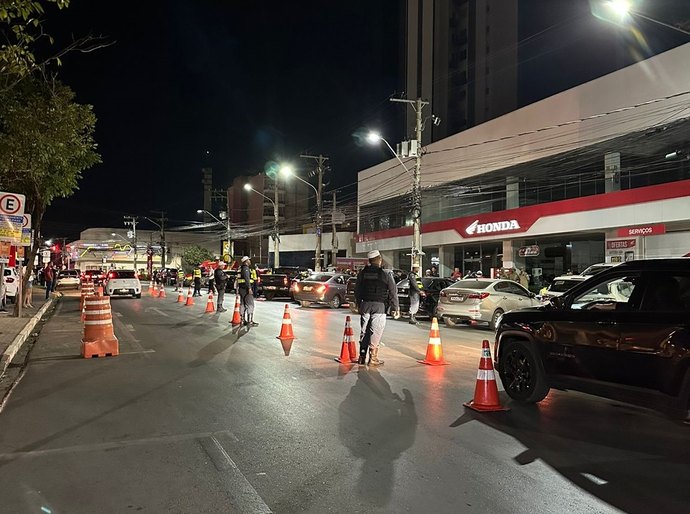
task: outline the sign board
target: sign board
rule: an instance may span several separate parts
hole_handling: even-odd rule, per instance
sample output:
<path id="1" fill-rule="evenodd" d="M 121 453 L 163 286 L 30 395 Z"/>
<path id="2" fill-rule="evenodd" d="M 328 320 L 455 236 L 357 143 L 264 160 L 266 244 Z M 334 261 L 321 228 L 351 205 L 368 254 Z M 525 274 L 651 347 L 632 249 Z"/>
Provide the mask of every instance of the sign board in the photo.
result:
<path id="1" fill-rule="evenodd" d="M 228 262 L 230 249 L 229 248 L 229 242 L 226 240 L 222 240 L 222 252 L 223 258 L 225 262 Z"/>
<path id="2" fill-rule="evenodd" d="M 49 261 L 51 257 L 51 252 L 48 250 L 44 250 L 41 254 L 43 262 L 44 261 Z"/>
<path id="3" fill-rule="evenodd" d="M 9 258 L 9 257 L 11 253 L 11 244 L 8 242 L 0 241 L 0 257 L 5 258 Z"/>
<path id="4" fill-rule="evenodd" d="M 25 195 L 6 192 L 0 192 L 0 214 L 3 214 L 11 216 L 20 216 L 24 214 L 25 200 Z"/>
<path id="5" fill-rule="evenodd" d="M 31 238 L 32 231 L 31 222 L 32 222 L 30 214 L 24 214 L 23 217 L 21 242 L 20 245 L 23 246 L 31 246 L 32 242 L 32 236 Z"/>
<path id="6" fill-rule="evenodd" d="M 0 214 L 0 240 L 5 241 L 9 241 L 20 245 L 22 237 L 22 225 L 24 220 L 22 215 L 16 215 Z"/>
<path id="7" fill-rule="evenodd" d="M 666 233 L 666 229 L 665 224 L 655 224 L 646 226 L 632 227 L 618 229 L 617 234 L 618 237 L 632 237 L 641 236 L 660 235 Z"/>
<path id="8" fill-rule="evenodd" d="M 532 246 L 527 246 L 519 248 L 518 255 L 521 257 L 535 257 L 540 255 L 540 247 L 537 245 L 530 245 Z"/>
<path id="9" fill-rule="evenodd" d="M 620 240 L 610 240 L 606 242 L 607 249 L 611 250 L 618 249 L 624 249 L 635 248 L 636 244 L 636 239 L 624 239 Z"/>

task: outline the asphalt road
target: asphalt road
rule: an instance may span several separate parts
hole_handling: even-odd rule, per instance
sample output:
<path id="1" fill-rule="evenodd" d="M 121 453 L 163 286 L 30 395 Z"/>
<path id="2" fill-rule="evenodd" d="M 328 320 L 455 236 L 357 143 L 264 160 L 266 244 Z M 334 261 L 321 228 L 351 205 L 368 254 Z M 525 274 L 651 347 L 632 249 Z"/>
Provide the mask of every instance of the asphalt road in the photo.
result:
<path id="1" fill-rule="evenodd" d="M 417 327 L 389 319 L 381 355 L 386 365 L 377 370 L 340 365 L 333 360 L 339 354 L 347 309 L 303 308 L 290 304 L 296 338 L 290 356 L 285 356 L 278 340 L 284 302 L 258 302 L 256 317 L 260 327 L 236 330 L 229 323 L 232 313 L 204 314 L 204 300 L 191 307 L 179 306 L 170 292 L 167 299 L 112 299 L 116 334 L 120 340 L 120 357 L 84 360 L 79 357 L 80 324 L 77 298 L 64 297 L 54 318 L 44 326 L 25 373 L 0 414 L 0 513 L 174 512 L 178 513 L 409 512 L 686 512 L 690 503 L 690 428 L 645 409 L 572 392 L 553 391 L 539 406 L 525 407 L 507 402 L 512 411 L 480 415 L 461 406 L 473 396 L 481 340 L 493 334 L 477 328 L 441 328 L 444 354 L 451 365 L 431 368 L 415 362 L 425 354 L 429 323 Z"/>

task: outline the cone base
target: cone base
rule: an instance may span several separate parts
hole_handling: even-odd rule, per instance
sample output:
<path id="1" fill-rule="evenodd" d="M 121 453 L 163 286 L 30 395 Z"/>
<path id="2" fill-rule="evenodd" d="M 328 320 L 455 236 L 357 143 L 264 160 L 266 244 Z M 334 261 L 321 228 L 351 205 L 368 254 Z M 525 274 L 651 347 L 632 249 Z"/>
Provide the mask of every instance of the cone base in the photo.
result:
<path id="1" fill-rule="evenodd" d="M 501 405 L 491 405 L 475 404 L 473 399 L 471 401 L 463 403 L 464 406 L 478 412 L 492 412 L 505 411 L 509 411 L 510 409 Z"/>
<path id="2" fill-rule="evenodd" d="M 230 324 L 235 327 L 238 326 L 239 326 L 243 323 L 240 321 L 231 321 Z"/>
<path id="3" fill-rule="evenodd" d="M 345 359 L 344 360 L 339 357 L 338 358 L 334 358 L 334 361 L 338 362 L 341 364 L 355 364 L 359 361 L 357 360 L 353 360 L 348 357 L 349 358 Z"/>
<path id="4" fill-rule="evenodd" d="M 286 338 L 276 337 L 281 341 L 281 345 L 283 349 L 284 353 L 285 356 L 289 356 L 291 351 L 292 343 L 295 338 Z"/>
<path id="5" fill-rule="evenodd" d="M 106 339 L 95 341 L 82 341 L 81 352 L 82 357 L 87 358 L 113 356 L 119 355 L 119 344 L 118 339 L 113 337 L 112 339 Z"/>
<path id="6" fill-rule="evenodd" d="M 416 362 L 427 365 L 432 366 L 450 365 L 450 363 L 444 360 L 440 361 L 429 361 L 425 360 L 419 360 Z"/>

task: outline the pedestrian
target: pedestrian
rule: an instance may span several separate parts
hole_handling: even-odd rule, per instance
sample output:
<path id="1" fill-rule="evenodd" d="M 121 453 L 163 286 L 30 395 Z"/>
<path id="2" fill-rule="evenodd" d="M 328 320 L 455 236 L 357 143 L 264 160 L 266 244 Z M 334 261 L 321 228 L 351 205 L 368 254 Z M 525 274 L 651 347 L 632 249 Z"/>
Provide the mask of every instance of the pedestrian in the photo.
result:
<path id="1" fill-rule="evenodd" d="M 175 291 L 179 291 L 183 288 L 184 278 L 184 270 L 181 268 L 177 270 L 176 284 Z"/>
<path id="2" fill-rule="evenodd" d="M 45 280 L 46 286 L 46 290 L 45 299 L 48 299 L 53 289 L 53 284 L 55 276 L 55 273 L 51 263 L 48 263 L 45 268 L 44 273 Z"/>
<path id="3" fill-rule="evenodd" d="M 24 294 L 24 298 L 23 305 L 26 308 L 33 308 L 32 302 L 33 290 L 33 284 L 35 277 L 33 268 L 31 268 L 26 287 Z M 20 276 L 20 280 L 22 279 Z M 26 267 L 23 268 L 26 269 Z"/>
<path id="4" fill-rule="evenodd" d="M 251 283 L 251 260 L 247 255 L 241 258 L 241 264 L 237 285 L 241 301 L 240 306 L 240 316 L 242 320 L 242 324 L 246 326 L 258 326 L 258 323 L 255 323 L 253 319 L 254 307 L 254 298 Z"/>
<path id="5" fill-rule="evenodd" d="M 258 275 L 257 271 L 256 266 L 252 266 L 250 270 L 251 281 L 251 285 L 254 298 L 255 297 L 257 296 L 258 280 Z"/>
<path id="6" fill-rule="evenodd" d="M 524 288 L 528 289 L 529 287 L 530 277 L 528 273 L 526 272 L 524 268 L 520 268 L 519 273 L 519 282 Z"/>
<path id="7" fill-rule="evenodd" d="M 362 269 L 358 276 L 355 291 L 355 297 L 360 315 L 360 346 L 359 365 L 367 364 L 367 353 L 369 352 L 369 365 L 374 367 L 384 365 L 383 361 L 378 358 L 379 345 L 385 328 L 386 320 L 386 300 L 391 302 L 393 316 L 397 318 L 400 314 L 396 285 L 392 275 L 382 269 L 382 258 L 378 250 L 374 250 L 367 253 L 369 264 Z"/>
<path id="8" fill-rule="evenodd" d="M 419 324 L 415 317 L 419 309 L 420 303 L 420 289 L 417 280 L 419 269 L 419 265 L 413 265 L 411 273 L 408 274 L 409 288 L 409 295 L 410 305 L 409 310 L 410 318 L 409 323 L 415 325 Z"/>
<path id="9" fill-rule="evenodd" d="M 215 264 L 215 268 L 211 268 L 211 269 L 208 280 L 208 294 L 211 294 L 214 290 L 215 274 L 215 270 L 219 267 L 220 263 L 219 259 L 216 259 Z"/>
<path id="10" fill-rule="evenodd" d="M 431 271 L 431 276 L 433 277 L 437 277 L 439 276 L 438 272 L 438 268 L 436 266 L 432 266 Z"/>
<path id="11" fill-rule="evenodd" d="M 227 282 L 228 278 L 224 270 L 224 264 L 220 260 L 216 260 L 216 267 L 214 271 L 214 278 L 215 286 L 217 293 L 217 312 L 224 312 L 228 310 L 223 307 L 224 296 Z"/>
<path id="12" fill-rule="evenodd" d="M 455 267 L 453 272 L 451 276 L 451 280 L 456 281 L 462 278 L 462 273 L 461 273 L 459 268 L 457 267 Z"/>
<path id="13" fill-rule="evenodd" d="M 194 288 L 193 297 L 201 296 L 201 265 L 197 264 L 194 268 L 193 273 L 193 278 Z"/>
<path id="14" fill-rule="evenodd" d="M 426 269 L 425 272 L 425 277 L 432 277 L 432 273 L 430 269 Z"/>

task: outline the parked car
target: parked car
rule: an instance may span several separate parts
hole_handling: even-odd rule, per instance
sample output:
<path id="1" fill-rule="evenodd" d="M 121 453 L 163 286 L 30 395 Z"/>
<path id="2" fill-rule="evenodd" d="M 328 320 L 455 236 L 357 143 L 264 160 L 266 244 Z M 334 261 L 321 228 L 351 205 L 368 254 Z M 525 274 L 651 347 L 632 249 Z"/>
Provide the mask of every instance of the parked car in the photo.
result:
<path id="1" fill-rule="evenodd" d="M 652 407 L 687 418 L 690 405 L 690 259 L 660 259 L 627 262 L 608 269 L 577 285 L 545 306 L 509 312 L 503 315 L 497 329 L 494 357 L 497 370 L 508 395 L 519 402 L 532 403 L 541 401 L 552 387 L 572 389 Z"/>
<path id="2" fill-rule="evenodd" d="M 228 278 L 226 282 L 225 292 L 232 293 L 236 292 L 235 281 L 239 272 L 238 270 L 226 269 L 225 268 L 224 272 Z"/>
<path id="3" fill-rule="evenodd" d="M 4 270 L 5 294 L 6 298 L 9 303 L 14 303 L 17 294 L 18 288 L 18 282 L 19 278 L 15 268 L 7 267 Z"/>
<path id="4" fill-rule="evenodd" d="M 113 270 L 108 272 L 105 284 L 104 289 L 106 295 L 129 295 L 137 298 L 141 298 L 141 285 L 137 273 L 133 270 Z"/>
<path id="5" fill-rule="evenodd" d="M 293 291 L 294 299 L 299 302 L 302 307 L 307 307 L 315 303 L 328 305 L 332 308 L 339 308 L 342 304 L 345 297 L 347 276 L 340 273 L 316 273 L 295 284 Z"/>
<path id="6" fill-rule="evenodd" d="M 288 297 L 293 298 L 293 286 L 307 275 L 307 268 L 294 266 L 278 267 L 270 274 L 263 274 L 261 277 L 261 287 L 264 295 L 267 300 L 271 300 L 276 297 Z"/>
<path id="7" fill-rule="evenodd" d="M 79 271 L 80 270 L 73 269 L 69 270 L 62 270 L 58 272 L 55 289 L 68 289 L 70 288 L 77 289 L 80 287 L 81 279 Z"/>
<path id="8" fill-rule="evenodd" d="M 345 300 L 349 305 L 350 310 L 354 315 L 359 313 L 355 298 L 355 291 L 357 280 L 357 276 L 347 278 Z M 402 280 L 406 279 L 408 273 L 399 269 L 385 269 L 392 274 L 395 282 L 397 284 Z M 386 304 L 386 312 L 390 314 L 390 303 L 387 299 Z"/>
<path id="9" fill-rule="evenodd" d="M 541 305 L 535 294 L 529 291 L 514 281 L 501 279 L 464 279 L 456 282 L 440 292 L 440 299 L 437 309 L 438 314 L 450 328 L 460 322 L 468 323 L 472 321 L 488 323 L 491 330 L 495 329 L 498 319 L 507 311 Z"/>
<path id="10" fill-rule="evenodd" d="M 582 276 L 589 277 L 593 276 L 601 272 L 616 266 L 621 263 L 597 263 L 599 264 L 594 264 L 586 268 L 581 274 Z"/>
<path id="11" fill-rule="evenodd" d="M 542 301 L 548 301 L 552 298 L 560 296 L 579 283 L 587 279 L 587 277 L 580 275 L 563 275 L 553 279 L 551 283 L 544 294 L 540 295 Z"/>
<path id="12" fill-rule="evenodd" d="M 418 314 L 420 316 L 435 317 L 437 314 L 437 306 L 441 290 L 450 286 L 455 282 L 450 279 L 435 277 L 418 277 L 417 281 L 420 292 L 420 304 Z M 401 313 L 409 313 L 410 302 L 409 297 L 409 280 L 406 278 L 397 283 L 398 297 Z"/>
<path id="13" fill-rule="evenodd" d="M 89 269 L 81 272 L 81 281 L 82 283 L 86 281 L 92 281 L 95 286 L 103 284 L 106 278 L 106 273 L 99 269 Z"/>

